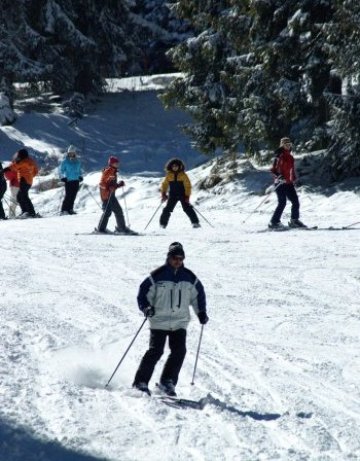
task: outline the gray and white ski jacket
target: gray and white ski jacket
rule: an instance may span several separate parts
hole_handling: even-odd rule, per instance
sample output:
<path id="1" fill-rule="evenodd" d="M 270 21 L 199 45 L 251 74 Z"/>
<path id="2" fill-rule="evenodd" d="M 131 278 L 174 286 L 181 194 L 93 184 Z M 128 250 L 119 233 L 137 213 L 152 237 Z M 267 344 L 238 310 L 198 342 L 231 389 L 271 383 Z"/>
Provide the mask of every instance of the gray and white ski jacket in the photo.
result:
<path id="1" fill-rule="evenodd" d="M 202 284 L 197 278 L 193 272 L 183 266 L 176 270 L 167 263 L 151 273 L 152 274 L 141 283 L 137 299 L 140 310 L 143 311 L 149 306 L 153 307 L 155 312 L 154 316 L 149 318 L 151 329 L 157 329 L 171 331 L 181 329 L 186 329 L 190 320 L 190 311 L 189 306 L 192 306 L 196 314 L 202 311 L 206 312 L 206 298 L 204 289 Z"/>

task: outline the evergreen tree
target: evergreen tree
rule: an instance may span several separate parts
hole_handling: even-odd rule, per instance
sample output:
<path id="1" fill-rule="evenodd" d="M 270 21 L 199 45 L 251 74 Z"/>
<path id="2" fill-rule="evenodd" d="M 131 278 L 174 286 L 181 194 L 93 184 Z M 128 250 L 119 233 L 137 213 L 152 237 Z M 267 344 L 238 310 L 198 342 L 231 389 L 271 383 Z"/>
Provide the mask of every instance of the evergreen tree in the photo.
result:
<path id="1" fill-rule="evenodd" d="M 342 81 L 342 88 L 337 88 L 336 94 L 330 92 L 327 96 L 332 108 L 332 121 L 331 125 L 332 135 L 332 142 L 324 162 L 324 172 L 333 180 L 338 180 L 347 177 L 360 175 L 360 65 L 358 58 L 360 51 L 360 5 L 352 0 L 336 1 L 337 9 L 334 19 L 326 30 L 327 34 L 329 54 L 332 59 L 334 73 L 339 76 Z"/>
<path id="2" fill-rule="evenodd" d="M 175 64 L 184 74 L 183 78 L 176 79 L 162 97 L 164 103 L 167 108 L 174 105 L 181 107 L 190 113 L 195 123 L 187 125 L 183 128 L 193 139 L 195 147 L 206 153 L 214 153 L 219 147 L 229 151 L 234 151 L 234 142 L 228 129 L 232 124 L 226 122 L 232 115 L 227 111 L 231 95 L 222 74 L 227 58 L 233 51 L 231 45 L 227 40 L 225 31 L 220 28 L 223 12 L 231 8 L 231 1 L 227 0 L 216 1 L 212 0 L 180 0 L 176 6 L 177 13 L 190 23 L 195 32 L 195 36 L 188 39 L 173 49 L 169 53 Z"/>
<path id="3" fill-rule="evenodd" d="M 131 18 L 134 24 L 134 30 L 141 53 L 137 62 L 139 68 L 139 72 L 144 74 L 174 71 L 173 65 L 170 59 L 166 56 L 166 52 L 171 48 L 184 40 L 191 35 L 191 28 L 189 23 L 177 17 L 174 10 L 177 0 L 136 0 L 131 10 L 133 14 Z"/>
<path id="4" fill-rule="evenodd" d="M 187 41 L 170 52 L 177 66 L 185 73 L 185 78 L 176 81 L 163 98 L 167 105 L 178 105 L 191 113 L 196 121 L 194 128 L 188 128 L 197 146 L 206 153 L 220 148 L 226 151 L 236 149 L 240 141 L 244 141 L 247 152 L 253 153 L 264 147 L 273 148 L 283 135 L 293 135 L 299 142 L 318 136 L 316 129 L 324 132 L 329 113 L 324 94 L 329 82 L 330 68 L 324 46 L 323 24 L 329 21 L 333 15 L 332 0 L 325 0 L 284 2 L 280 0 L 226 1 L 201 0 L 183 1 L 179 0 L 177 9 L 178 13 L 193 24 L 197 36 Z"/>
<path id="5" fill-rule="evenodd" d="M 324 97 L 324 92 L 329 83 L 330 67 L 324 47 L 325 38 L 323 32 L 323 28 L 333 15 L 332 0 L 300 0 L 289 2 L 278 0 L 263 1 L 259 0 L 252 2 L 253 15 L 254 19 L 251 32 L 251 49 L 254 53 L 256 65 L 255 82 L 247 100 L 248 116 L 247 124 L 249 133 L 265 142 L 270 147 L 276 146 L 280 137 L 291 134 L 297 141 L 306 141 L 314 135 L 314 128 L 324 130 L 329 117 L 328 107 Z"/>

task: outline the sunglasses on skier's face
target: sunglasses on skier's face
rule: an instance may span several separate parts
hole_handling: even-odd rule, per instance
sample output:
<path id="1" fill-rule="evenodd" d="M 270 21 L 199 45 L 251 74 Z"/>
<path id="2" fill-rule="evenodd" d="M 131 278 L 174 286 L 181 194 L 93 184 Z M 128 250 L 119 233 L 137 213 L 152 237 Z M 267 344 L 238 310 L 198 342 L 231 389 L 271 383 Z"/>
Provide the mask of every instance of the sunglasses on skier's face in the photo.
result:
<path id="1" fill-rule="evenodd" d="M 70 158 L 75 158 L 76 156 L 76 154 L 74 153 L 69 153 L 68 156 Z"/>
<path id="2" fill-rule="evenodd" d="M 171 256 L 172 260 L 182 262 L 184 259 L 184 257 L 180 256 L 178 256 L 174 255 L 176 256 Z"/>

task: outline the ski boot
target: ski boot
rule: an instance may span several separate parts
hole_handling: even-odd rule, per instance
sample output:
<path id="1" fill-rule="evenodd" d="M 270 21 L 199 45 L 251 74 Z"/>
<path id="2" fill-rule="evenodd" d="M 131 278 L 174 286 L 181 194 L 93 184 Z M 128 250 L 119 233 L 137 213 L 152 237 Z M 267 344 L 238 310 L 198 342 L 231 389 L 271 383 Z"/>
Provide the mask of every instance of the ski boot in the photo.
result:
<path id="1" fill-rule="evenodd" d="M 306 228 L 307 226 L 298 219 L 291 219 L 288 224 L 290 228 Z"/>

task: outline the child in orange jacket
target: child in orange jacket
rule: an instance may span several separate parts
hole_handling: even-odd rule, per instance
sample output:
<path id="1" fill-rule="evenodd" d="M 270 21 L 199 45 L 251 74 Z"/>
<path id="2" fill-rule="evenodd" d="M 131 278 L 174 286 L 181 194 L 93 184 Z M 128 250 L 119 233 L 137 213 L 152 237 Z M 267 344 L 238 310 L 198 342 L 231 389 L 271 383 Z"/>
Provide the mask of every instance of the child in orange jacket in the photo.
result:
<path id="1" fill-rule="evenodd" d="M 126 186 L 125 185 L 124 181 L 117 182 L 117 175 L 119 164 L 118 158 L 114 156 L 110 156 L 108 162 L 108 166 L 103 169 L 101 179 L 99 184 L 102 203 L 103 214 L 102 215 L 98 226 L 96 230 L 102 233 L 106 233 L 107 224 L 112 212 L 114 213 L 117 225 L 116 226 L 115 231 L 121 233 L 133 233 L 126 225 L 122 209 L 115 195 L 115 192 L 117 188 Z"/>

